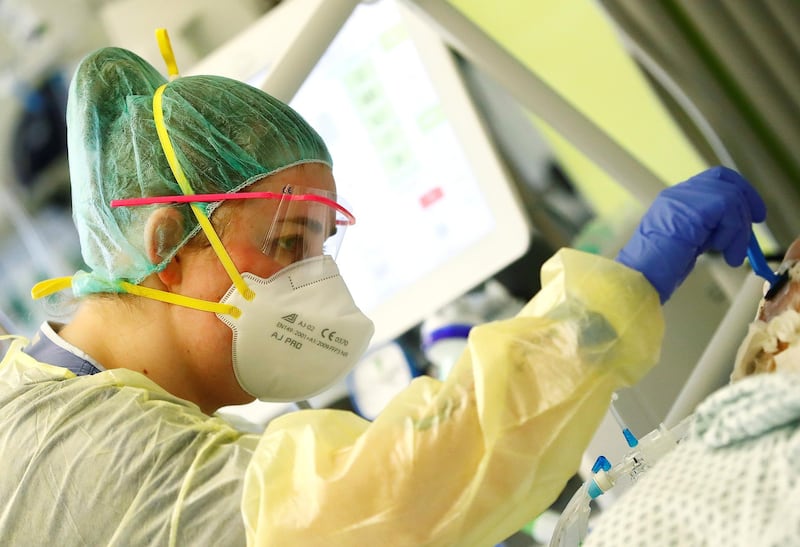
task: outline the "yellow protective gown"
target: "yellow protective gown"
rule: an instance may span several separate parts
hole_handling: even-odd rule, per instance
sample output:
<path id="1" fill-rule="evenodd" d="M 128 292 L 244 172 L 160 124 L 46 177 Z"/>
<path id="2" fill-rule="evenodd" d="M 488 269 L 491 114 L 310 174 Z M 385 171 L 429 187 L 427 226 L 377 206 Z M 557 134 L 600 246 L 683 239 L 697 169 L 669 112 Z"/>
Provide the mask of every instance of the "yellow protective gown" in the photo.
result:
<path id="1" fill-rule="evenodd" d="M 205 416 L 196 405 L 172 396 L 141 374 L 121 368 L 89 376 L 77 376 L 67 369 L 38 362 L 21 351 L 22 341 L 15 341 L 0 364 L 0 545 L 17 546 L 187 546 L 242 545 L 246 544 L 240 509 L 242 478 L 258 442 L 258 436 L 241 434 L 219 418 Z"/>
<path id="2" fill-rule="evenodd" d="M 470 332 L 468 349 L 444 383 L 425 377 L 415 380 L 372 424 L 344 411 L 321 410 L 290 414 L 272 421 L 262 438 L 245 477 L 243 506 L 248 538 L 252 544 L 282 546 L 491 546 L 511 535 L 552 503 L 578 468 L 580 457 L 608 407 L 612 391 L 638 381 L 657 360 L 664 326 L 657 294 L 642 275 L 612 261 L 572 250 L 561 250 L 542 269 L 542 290 L 515 318 L 479 326 Z"/>
<path id="3" fill-rule="evenodd" d="M 657 360 L 663 328 L 658 296 L 642 275 L 612 261 L 572 250 L 562 250 L 542 267 L 542 290 L 516 318 L 474 328 L 468 349 L 445 383 L 422 377 L 400 394 L 372 424 L 345 411 L 323 410 L 300 411 L 275 419 L 261 437 L 239 433 L 220 419 L 204 416 L 193 404 L 177 399 L 140 374 L 119 369 L 79 378 L 67 370 L 37 362 L 21 352 L 17 341 L 0 364 L 0 440 L 4 473 L 0 473 L 0 537 L 4 544 L 64 543 L 94 545 L 241 545 L 244 531 L 249 544 L 283 546 L 490 546 L 510 535 L 552 503 L 577 468 L 582 453 L 609 404 L 611 392 L 640 379 Z"/>

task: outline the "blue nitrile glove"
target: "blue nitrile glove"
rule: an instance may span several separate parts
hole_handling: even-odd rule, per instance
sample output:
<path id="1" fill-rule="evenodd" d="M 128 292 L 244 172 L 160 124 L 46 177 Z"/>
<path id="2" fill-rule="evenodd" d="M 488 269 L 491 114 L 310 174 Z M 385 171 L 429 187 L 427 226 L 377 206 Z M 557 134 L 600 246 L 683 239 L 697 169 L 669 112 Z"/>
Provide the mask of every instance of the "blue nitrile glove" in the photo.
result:
<path id="1" fill-rule="evenodd" d="M 674 291 L 690 273 L 698 256 L 709 250 L 721 252 L 729 266 L 739 266 L 744 262 L 753 222 L 762 222 L 766 216 L 766 208 L 761 198 L 749 183 L 736 171 L 723 167 L 714 167 L 690 178 L 686 181 L 661 191 L 643 217 L 635 233 L 616 257 L 617 261 L 642 273 L 658 291 L 662 303 L 666 302 Z"/>

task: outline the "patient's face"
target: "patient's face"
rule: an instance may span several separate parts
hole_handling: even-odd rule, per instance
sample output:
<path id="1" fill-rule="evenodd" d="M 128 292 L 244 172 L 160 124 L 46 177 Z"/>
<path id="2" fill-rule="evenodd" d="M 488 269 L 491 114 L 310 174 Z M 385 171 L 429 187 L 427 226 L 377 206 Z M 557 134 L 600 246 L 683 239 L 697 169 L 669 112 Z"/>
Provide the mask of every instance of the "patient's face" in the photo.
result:
<path id="1" fill-rule="evenodd" d="M 800 311 L 800 279 L 790 279 L 790 280 L 770 301 L 762 300 L 758 318 L 764 321 L 768 321 L 781 313 L 787 309 L 792 309 Z M 800 238 L 797 238 L 792 244 L 785 255 L 781 269 L 790 265 L 795 262 L 800 261 Z"/>
<path id="2" fill-rule="evenodd" d="M 749 327 L 748 332 L 739 348 L 731 380 L 734 381 L 753 374 L 781 370 L 789 370 L 800 371 L 800 237 L 790 247 L 785 256 L 780 271 L 789 270 L 790 279 L 771 300 L 762 299 L 756 319 Z"/>

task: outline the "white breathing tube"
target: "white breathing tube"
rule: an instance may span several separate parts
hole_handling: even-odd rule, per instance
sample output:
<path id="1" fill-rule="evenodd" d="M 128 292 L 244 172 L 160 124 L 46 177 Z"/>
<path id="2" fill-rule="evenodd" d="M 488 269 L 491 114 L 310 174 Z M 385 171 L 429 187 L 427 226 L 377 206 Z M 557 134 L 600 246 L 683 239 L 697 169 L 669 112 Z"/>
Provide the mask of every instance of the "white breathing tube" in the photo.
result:
<path id="1" fill-rule="evenodd" d="M 593 469 L 595 473 L 593 477 L 584 482 L 571 498 L 561 515 L 549 543 L 549 547 L 577 547 L 582 543 L 588 532 L 590 501 L 614 487 L 619 479 L 626 476 L 633 482 L 651 467 L 686 436 L 692 416 L 688 416 L 669 430 L 663 424 L 642 438 L 623 458 L 618 464 L 613 466 L 603 457 L 599 457 Z"/>

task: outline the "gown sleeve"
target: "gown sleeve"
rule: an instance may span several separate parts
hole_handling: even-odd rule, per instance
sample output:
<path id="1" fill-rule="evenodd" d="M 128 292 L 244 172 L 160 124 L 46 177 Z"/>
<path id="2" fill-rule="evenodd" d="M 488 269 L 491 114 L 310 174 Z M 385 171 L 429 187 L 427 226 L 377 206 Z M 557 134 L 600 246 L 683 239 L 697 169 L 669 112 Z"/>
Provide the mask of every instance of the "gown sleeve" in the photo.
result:
<path id="1" fill-rule="evenodd" d="M 515 318 L 489 323 L 472 329 L 467 348 L 445 382 L 422 376 L 392 400 L 378 418 L 371 423 L 347 411 L 311 410 L 284 415 L 269 424 L 246 471 L 242 505 L 249 545 L 352 546 L 356 545 L 433 546 L 491 546 L 514 533 L 552 503 L 578 467 L 583 452 L 608 407 L 612 392 L 639 380 L 657 362 L 664 327 L 658 295 L 642 275 L 611 260 L 564 248 L 542 267 L 542 289 Z"/>

